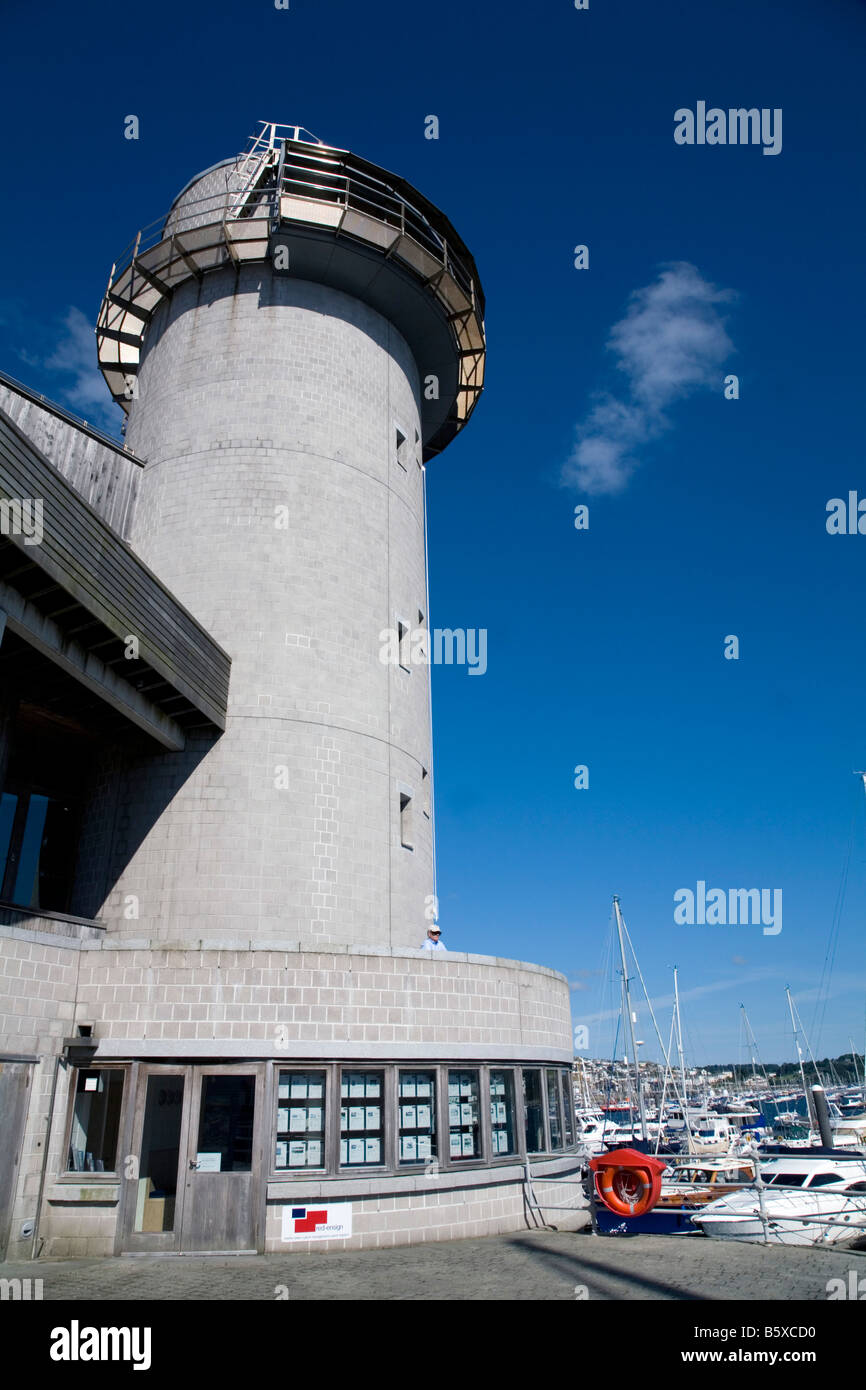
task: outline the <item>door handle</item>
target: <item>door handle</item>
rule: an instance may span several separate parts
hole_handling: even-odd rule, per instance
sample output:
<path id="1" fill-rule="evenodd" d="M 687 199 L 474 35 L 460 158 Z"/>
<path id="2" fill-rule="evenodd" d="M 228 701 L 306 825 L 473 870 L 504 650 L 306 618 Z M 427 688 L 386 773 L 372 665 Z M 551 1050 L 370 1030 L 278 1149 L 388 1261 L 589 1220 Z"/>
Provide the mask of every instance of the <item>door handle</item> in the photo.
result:
<path id="1" fill-rule="evenodd" d="M 190 1159 L 189 1162 L 189 1169 L 194 1171 L 198 1169 L 198 1161 Z"/>

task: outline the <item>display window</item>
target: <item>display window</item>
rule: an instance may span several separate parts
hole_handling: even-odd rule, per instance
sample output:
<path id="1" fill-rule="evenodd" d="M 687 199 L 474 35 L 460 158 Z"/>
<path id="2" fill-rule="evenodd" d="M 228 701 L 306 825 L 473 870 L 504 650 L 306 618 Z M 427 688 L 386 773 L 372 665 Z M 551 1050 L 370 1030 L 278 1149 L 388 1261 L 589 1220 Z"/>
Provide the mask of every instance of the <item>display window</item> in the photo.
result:
<path id="1" fill-rule="evenodd" d="M 480 1099 L 479 1076 L 477 1071 L 448 1070 L 448 1083 L 449 1155 L 452 1161 L 480 1158 L 482 1152 L 480 1122 Z"/>
<path id="2" fill-rule="evenodd" d="M 398 1075 L 398 1165 L 403 1166 L 418 1163 L 426 1163 L 438 1157 L 436 1126 L 436 1080 L 434 1071 L 400 1071 Z"/>
<path id="3" fill-rule="evenodd" d="M 491 1158 L 514 1154 L 516 1150 L 516 1144 L 514 1107 L 514 1077 L 512 1071 L 500 1070 L 490 1070 Z"/>
<path id="4" fill-rule="evenodd" d="M 571 1075 L 560 1067 L 493 1067 L 403 1066 L 393 1063 L 371 1069 L 356 1064 L 350 1068 L 335 1062 L 316 1068 L 278 1065 L 275 1070 L 276 1109 L 274 1167 L 275 1174 L 335 1173 L 375 1168 L 397 1173 L 436 1162 L 446 1169 L 479 1162 L 564 1151 L 574 1145 L 574 1122 L 569 1110 Z M 339 1111 L 339 1134 L 331 1131 Z M 489 1139 L 486 1109 L 489 1105 Z"/>
<path id="5" fill-rule="evenodd" d="M 344 1071 L 341 1078 L 340 1168 L 357 1168 L 381 1165 L 385 1162 L 384 1143 L 384 1073 L 380 1071 Z"/>
<path id="6" fill-rule="evenodd" d="M 299 1071 L 280 1070 L 278 1074 L 277 1099 L 277 1125 L 275 1166 L 277 1170 L 291 1169 L 320 1168 L 325 1167 L 325 1138 L 327 1083 L 326 1072 L 317 1070 Z"/>

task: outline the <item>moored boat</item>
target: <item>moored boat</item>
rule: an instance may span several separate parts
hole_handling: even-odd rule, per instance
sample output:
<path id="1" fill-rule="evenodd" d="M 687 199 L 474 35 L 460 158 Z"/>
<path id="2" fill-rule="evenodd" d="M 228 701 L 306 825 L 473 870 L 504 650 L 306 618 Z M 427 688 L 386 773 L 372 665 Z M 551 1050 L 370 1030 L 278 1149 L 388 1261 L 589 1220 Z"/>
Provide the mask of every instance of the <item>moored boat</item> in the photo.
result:
<path id="1" fill-rule="evenodd" d="M 754 1187 L 733 1192 L 709 1204 L 691 1217 L 692 1223 L 710 1237 L 745 1242 L 811 1246 L 835 1244 L 866 1234 L 866 1161 L 832 1149 L 814 1149 L 760 1160 L 760 1174 L 764 1189 L 762 1194 Z"/>

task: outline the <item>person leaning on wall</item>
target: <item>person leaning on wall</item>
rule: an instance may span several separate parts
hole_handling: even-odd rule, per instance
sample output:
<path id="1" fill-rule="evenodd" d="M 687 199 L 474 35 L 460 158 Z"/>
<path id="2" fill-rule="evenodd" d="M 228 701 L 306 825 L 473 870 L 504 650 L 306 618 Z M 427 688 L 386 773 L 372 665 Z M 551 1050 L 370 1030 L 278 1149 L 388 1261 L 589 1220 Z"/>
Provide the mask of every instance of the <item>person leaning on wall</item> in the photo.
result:
<path id="1" fill-rule="evenodd" d="M 441 931 L 437 924 L 433 923 L 428 929 L 427 934 L 427 938 L 420 949 L 436 951 L 446 951 L 447 949 L 441 941 Z"/>

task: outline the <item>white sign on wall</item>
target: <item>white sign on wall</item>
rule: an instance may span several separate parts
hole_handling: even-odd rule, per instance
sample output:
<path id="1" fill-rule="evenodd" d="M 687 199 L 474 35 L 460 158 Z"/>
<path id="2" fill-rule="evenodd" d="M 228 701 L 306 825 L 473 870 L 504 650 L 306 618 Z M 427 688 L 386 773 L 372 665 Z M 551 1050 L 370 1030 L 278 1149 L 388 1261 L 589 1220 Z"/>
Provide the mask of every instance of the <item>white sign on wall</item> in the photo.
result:
<path id="1" fill-rule="evenodd" d="M 282 1209 L 282 1240 L 286 1242 L 298 1240 L 346 1238 L 352 1236 L 352 1203 L 311 1203 L 307 1205 L 285 1205 Z"/>

